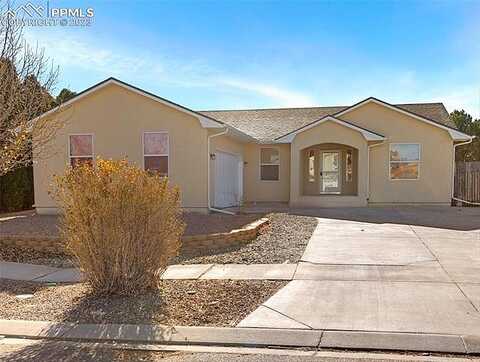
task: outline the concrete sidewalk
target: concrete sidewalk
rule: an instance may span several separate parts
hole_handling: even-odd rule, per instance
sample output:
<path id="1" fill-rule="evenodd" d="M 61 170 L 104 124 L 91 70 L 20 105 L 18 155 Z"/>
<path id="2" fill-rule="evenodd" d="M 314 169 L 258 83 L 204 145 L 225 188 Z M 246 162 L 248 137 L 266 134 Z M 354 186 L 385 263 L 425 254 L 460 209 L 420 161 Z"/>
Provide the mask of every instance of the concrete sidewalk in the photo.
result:
<path id="1" fill-rule="evenodd" d="M 325 348 L 395 350 L 471 354 L 480 354 L 480 339 L 465 335 L 422 334 L 384 332 L 380 333 L 365 331 L 361 332 L 341 331 L 250 328 L 195 327 L 152 325 L 105 324 L 82 324 L 13 320 L 0 320 L 0 336 L 39 339 L 48 339 L 74 341 L 113 342 L 120 343 L 132 342 L 142 344 L 225 346 L 262 347 L 299 347 L 314 350 Z"/>
<path id="2" fill-rule="evenodd" d="M 188 280 L 283 280 L 287 281 L 296 280 L 339 281 L 377 281 L 406 282 L 427 282 L 450 283 L 459 282 L 474 293 L 475 288 L 469 284 L 477 285 L 477 273 L 467 273 L 472 266 L 458 266 L 457 274 L 463 273 L 456 279 L 456 274 L 448 274 L 437 260 L 426 260 L 403 265 L 337 264 L 320 264 L 309 262 L 301 262 L 297 264 L 207 264 L 173 265 L 169 266 L 162 275 L 160 279 L 169 280 L 181 279 Z M 84 278 L 77 268 L 55 268 L 47 266 L 0 261 L 0 279 L 6 279 L 39 282 L 72 283 L 81 282 Z M 471 283 L 472 277 L 475 282 Z M 451 265 L 452 270 L 455 265 Z"/>
<path id="3" fill-rule="evenodd" d="M 193 264 L 191 265 L 172 265 L 168 267 L 161 277 L 166 280 L 170 279 L 207 280 L 223 279 L 238 280 L 293 280 L 297 266 L 297 264 L 254 264 L 250 265 L 238 264 Z M 75 268 L 54 268 L 47 266 L 0 261 L 0 278 L 36 282 L 74 283 L 82 281 L 83 278 L 79 270 Z"/>
<path id="4" fill-rule="evenodd" d="M 81 281 L 81 274 L 77 268 L 55 268 L 43 265 L 37 265 L 20 263 L 0 261 L 0 279 L 5 279 L 40 282 L 60 282 L 69 283 Z"/>

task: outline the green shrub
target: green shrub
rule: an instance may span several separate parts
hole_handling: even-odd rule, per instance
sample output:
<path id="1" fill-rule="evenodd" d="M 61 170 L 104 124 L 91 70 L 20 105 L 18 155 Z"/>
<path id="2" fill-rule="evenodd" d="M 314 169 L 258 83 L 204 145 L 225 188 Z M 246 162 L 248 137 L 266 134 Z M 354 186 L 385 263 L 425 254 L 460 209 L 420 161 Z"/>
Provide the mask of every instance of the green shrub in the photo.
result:
<path id="1" fill-rule="evenodd" d="M 33 174 L 33 170 L 31 166 L 28 167 L 20 168 L 10 172 L 5 175 L 0 177 L 0 211 L 4 211 L 11 212 L 31 209 L 34 202 Z"/>

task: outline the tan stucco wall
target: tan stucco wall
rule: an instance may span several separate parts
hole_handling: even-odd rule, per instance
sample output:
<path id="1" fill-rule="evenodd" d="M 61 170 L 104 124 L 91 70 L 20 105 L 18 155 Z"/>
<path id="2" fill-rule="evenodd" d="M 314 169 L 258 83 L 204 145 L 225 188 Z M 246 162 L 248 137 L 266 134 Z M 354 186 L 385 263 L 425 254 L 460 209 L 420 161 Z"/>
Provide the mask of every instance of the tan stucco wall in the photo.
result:
<path id="1" fill-rule="evenodd" d="M 324 207 L 347 206 L 365 206 L 367 203 L 367 186 L 366 182 L 367 156 L 367 142 L 359 132 L 338 124 L 331 121 L 327 121 L 296 135 L 291 145 L 291 158 L 290 205 L 296 207 Z M 357 195 L 352 196 L 338 195 L 323 195 L 309 196 L 303 195 L 302 189 L 304 173 L 302 171 L 303 164 L 301 158 L 302 151 L 306 148 L 324 143 L 334 143 L 347 145 L 358 149 L 358 184 Z"/>
<path id="2" fill-rule="evenodd" d="M 370 203 L 440 203 L 449 204 L 451 195 L 451 184 L 453 157 L 453 142 L 447 131 L 417 120 L 409 116 L 374 103 L 369 103 L 339 117 L 381 134 L 388 138 L 385 144 L 371 148 L 370 161 Z M 397 180 L 391 181 L 389 177 L 389 143 L 421 143 L 421 155 L 420 176 L 418 180 Z"/>
<path id="3" fill-rule="evenodd" d="M 288 202 L 290 197 L 289 193 L 290 181 L 290 144 L 281 144 L 269 145 L 248 143 L 245 147 L 245 159 L 246 164 L 244 168 L 244 197 L 247 202 L 252 202 L 256 201 L 261 202 L 269 201 Z M 263 147 L 270 148 L 270 147 L 279 149 L 280 158 L 279 181 L 260 181 L 260 149 Z"/>
<path id="4" fill-rule="evenodd" d="M 132 92 L 116 85 L 110 85 L 79 100 L 60 116 L 68 120 L 65 128 L 60 131 L 52 144 L 54 151 L 47 160 L 35 158 L 34 170 L 35 204 L 39 212 L 51 212 L 56 205 L 47 192 L 53 174 L 61 174 L 68 164 L 68 133 L 94 133 L 94 156 L 117 159 L 125 157 L 129 160 L 143 168 L 143 159 L 142 140 L 144 131 L 168 131 L 170 144 L 169 175 L 171 182 L 180 187 L 183 207 L 196 209 L 207 207 L 207 131 L 201 127 L 199 120 L 194 117 L 170 107 Z"/>
<path id="5" fill-rule="evenodd" d="M 171 182 L 180 186 L 183 206 L 190 209 L 205 209 L 207 205 L 207 185 L 208 161 L 211 168 L 211 196 L 213 201 L 215 161 L 209 160 L 207 149 L 208 136 L 221 130 L 209 131 L 201 127 L 197 118 L 142 96 L 116 85 L 109 85 L 76 102 L 60 116 L 68 121 L 52 143 L 53 151 L 48 159 L 34 157 L 35 204 L 39 212 L 54 211 L 55 203 L 48 194 L 53 174 L 61 174 L 68 164 L 68 134 L 79 133 L 94 133 L 94 156 L 116 159 L 126 157 L 132 162 L 143 168 L 142 138 L 144 131 L 168 131 L 170 142 L 169 174 Z M 243 143 L 229 136 L 220 136 L 212 139 L 210 153 L 224 151 L 241 155 L 244 161 L 243 176 L 243 199 L 247 202 L 279 201 L 290 202 L 292 206 L 313 207 L 344 206 L 367 206 L 367 142 L 361 133 L 333 122 L 328 121 L 298 134 L 291 144 L 262 145 L 254 143 Z M 373 204 L 392 203 L 449 203 L 450 199 L 453 155 L 453 143 L 447 131 L 374 103 L 368 103 L 340 117 L 353 123 L 384 135 L 388 138 L 385 144 L 370 149 L 369 202 Z M 323 143 L 336 143 L 351 146 L 358 150 L 358 187 L 357 194 L 352 196 L 304 196 L 302 191 L 303 181 L 301 151 L 308 147 Z M 393 181 L 389 180 L 389 143 L 421 143 L 420 180 Z M 261 147 L 274 147 L 280 150 L 280 181 L 260 181 L 260 151 Z"/>

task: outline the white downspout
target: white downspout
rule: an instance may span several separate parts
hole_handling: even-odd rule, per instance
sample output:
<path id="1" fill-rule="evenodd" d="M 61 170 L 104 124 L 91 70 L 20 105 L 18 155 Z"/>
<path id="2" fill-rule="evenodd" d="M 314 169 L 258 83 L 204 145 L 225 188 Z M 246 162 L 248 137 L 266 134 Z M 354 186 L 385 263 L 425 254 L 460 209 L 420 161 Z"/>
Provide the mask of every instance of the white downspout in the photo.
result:
<path id="1" fill-rule="evenodd" d="M 464 200 L 454 197 L 455 174 L 456 170 L 456 160 L 455 162 L 456 154 L 456 148 L 463 145 L 470 144 L 476 136 L 472 136 L 468 141 L 457 144 L 453 146 L 453 161 L 452 174 L 451 195 L 452 200 L 454 200 L 469 204 L 476 205 L 480 205 L 480 203 L 472 202 Z"/>
<path id="2" fill-rule="evenodd" d="M 367 151 L 368 149 L 367 156 L 367 194 L 366 192 L 367 200 L 367 204 L 368 204 L 370 197 L 370 149 L 376 146 L 382 145 L 384 144 L 386 140 L 383 140 L 382 142 L 370 145 L 367 146 Z"/>
<path id="3" fill-rule="evenodd" d="M 228 128 L 226 128 L 225 131 L 218 133 L 210 135 L 207 138 L 207 196 L 208 210 L 211 211 L 227 214 L 231 215 L 235 215 L 235 213 L 229 211 L 218 209 L 211 207 L 211 195 L 210 178 L 211 180 L 210 173 L 210 161 L 211 163 L 210 154 L 211 144 L 210 142 L 212 138 L 220 136 L 225 135 L 229 132 Z"/>

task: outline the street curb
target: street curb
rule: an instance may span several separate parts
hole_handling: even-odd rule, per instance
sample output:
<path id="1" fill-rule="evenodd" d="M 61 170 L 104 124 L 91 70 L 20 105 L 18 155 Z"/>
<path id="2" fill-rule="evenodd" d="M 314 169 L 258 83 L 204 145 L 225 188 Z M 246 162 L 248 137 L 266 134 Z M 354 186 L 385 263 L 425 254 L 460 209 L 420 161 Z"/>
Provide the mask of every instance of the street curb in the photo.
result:
<path id="1" fill-rule="evenodd" d="M 0 335 L 8 337 L 75 341 L 116 342 L 121 343 L 132 342 L 137 343 L 160 344 L 220 346 L 269 347 L 300 347 L 318 350 L 327 349 L 377 350 L 425 352 L 460 354 L 480 354 L 480 336 L 388 332 L 315 330 L 218 327 L 202 327 L 118 324 L 82 324 L 19 320 L 0 320 Z"/>
<path id="2" fill-rule="evenodd" d="M 242 328 L 214 327 L 198 327 L 154 325 L 108 324 L 86 324 L 58 323 L 38 321 L 8 320 L 0 320 L 0 334 L 9 337 L 48 339 L 97 341 L 138 342 L 168 344 L 243 346 L 259 346 L 264 347 L 273 346 L 317 348 L 320 342 L 322 331 L 316 330 L 301 330 Z"/>
<path id="3" fill-rule="evenodd" d="M 429 352 L 467 353 L 467 349 L 461 336 L 411 333 L 364 332 L 346 331 L 325 331 L 320 343 L 320 348 L 336 348 L 359 349 L 368 350 L 366 349 L 385 350 L 403 350 Z"/>

